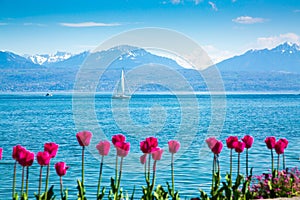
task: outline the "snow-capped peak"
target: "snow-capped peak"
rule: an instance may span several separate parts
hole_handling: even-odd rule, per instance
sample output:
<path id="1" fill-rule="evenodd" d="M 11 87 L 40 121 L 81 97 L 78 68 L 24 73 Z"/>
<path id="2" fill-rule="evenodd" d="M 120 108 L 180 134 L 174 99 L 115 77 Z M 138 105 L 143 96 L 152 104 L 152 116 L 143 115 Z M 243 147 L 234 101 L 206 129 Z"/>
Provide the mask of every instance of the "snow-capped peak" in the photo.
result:
<path id="1" fill-rule="evenodd" d="M 38 54 L 26 57 L 29 59 L 34 63 L 37 64 L 41 65 L 46 64 L 54 63 L 62 61 L 67 59 L 71 57 L 72 55 L 71 53 L 63 52 L 59 52 L 59 51 L 54 54 Z"/>

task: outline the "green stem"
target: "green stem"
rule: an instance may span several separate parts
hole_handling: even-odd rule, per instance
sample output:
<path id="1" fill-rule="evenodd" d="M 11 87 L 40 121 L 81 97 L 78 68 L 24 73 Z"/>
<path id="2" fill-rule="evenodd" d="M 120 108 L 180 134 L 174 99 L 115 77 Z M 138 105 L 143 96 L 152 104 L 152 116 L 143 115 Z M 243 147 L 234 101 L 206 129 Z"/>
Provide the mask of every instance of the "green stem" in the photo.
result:
<path id="1" fill-rule="evenodd" d="M 150 183 L 150 173 L 151 159 L 151 155 L 149 152 L 148 161 L 148 180 Z"/>
<path id="2" fill-rule="evenodd" d="M 102 176 L 102 172 L 103 164 L 104 156 L 102 156 L 100 166 L 99 176 L 98 183 L 97 198 L 98 198 L 100 192 Z"/>
<path id="3" fill-rule="evenodd" d="M 285 167 L 285 153 L 283 153 L 283 169 L 287 169 Z"/>
<path id="4" fill-rule="evenodd" d="M 119 193 L 120 184 L 121 180 L 122 170 L 123 161 L 123 157 L 121 157 L 120 166 L 119 176 L 118 180 L 117 189 L 117 196 Z"/>
<path id="5" fill-rule="evenodd" d="M 45 198 L 43 199 L 47 200 L 48 186 L 49 181 L 50 167 L 50 162 L 47 166 L 46 180 L 45 193 Z"/>
<path id="6" fill-rule="evenodd" d="M 246 177 L 248 177 L 248 148 L 246 148 Z"/>
<path id="7" fill-rule="evenodd" d="M 39 182 L 38 195 L 39 200 L 41 199 L 41 195 L 40 195 L 42 183 L 42 170 L 43 166 L 41 166 L 40 169 Z"/>
<path id="8" fill-rule="evenodd" d="M 22 167 L 22 176 L 21 189 L 21 197 L 23 195 L 24 185 L 24 167 Z"/>
<path id="9" fill-rule="evenodd" d="M 60 185 L 61 199 L 63 200 L 63 185 L 62 176 L 60 176 Z"/>
<path id="10" fill-rule="evenodd" d="M 214 185 L 214 181 L 215 167 L 215 153 L 213 159 L 212 172 L 212 187 L 211 185 L 212 189 L 211 189 L 213 192 Z"/>
<path id="11" fill-rule="evenodd" d="M 278 154 L 277 165 L 277 169 L 278 173 L 279 171 L 280 163 L 279 165 L 280 159 L 280 154 Z"/>
<path id="12" fill-rule="evenodd" d="M 219 154 L 216 155 L 216 161 L 217 165 L 218 175 L 220 172 L 220 166 L 218 156 L 219 158 Z"/>
<path id="13" fill-rule="evenodd" d="M 115 167 L 115 185 L 117 183 L 118 175 L 118 156 L 116 153 L 116 159 L 115 164 L 116 162 Z"/>
<path id="14" fill-rule="evenodd" d="M 272 173 L 274 169 L 274 162 L 273 149 L 271 149 L 271 157 L 272 169 Z"/>
<path id="15" fill-rule="evenodd" d="M 144 164 L 144 174 L 146 182 L 147 182 L 147 166 L 145 162 Z"/>
<path id="16" fill-rule="evenodd" d="M 28 185 L 29 181 L 29 168 L 27 165 L 26 170 L 26 194 L 28 197 L 28 191 L 29 183 Z"/>
<path id="17" fill-rule="evenodd" d="M 156 161 L 157 163 L 156 159 L 153 164 L 153 174 L 151 188 L 150 194 L 152 194 L 153 189 L 155 185 L 156 173 Z"/>
<path id="18" fill-rule="evenodd" d="M 231 149 L 230 152 L 230 177 L 232 177 L 232 153 L 233 149 Z"/>
<path id="19" fill-rule="evenodd" d="M 239 176 L 240 172 L 240 153 L 238 153 L 238 165 L 237 176 Z"/>
<path id="20" fill-rule="evenodd" d="M 14 199 L 15 194 L 16 180 L 16 173 L 17 161 L 15 161 L 14 168 L 13 181 L 13 185 L 12 189 L 13 187 L 12 192 L 12 199 Z"/>
<path id="21" fill-rule="evenodd" d="M 82 150 L 82 184 L 84 187 L 84 151 L 85 147 L 83 145 Z"/>
<path id="22" fill-rule="evenodd" d="M 171 158 L 171 166 L 172 180 L 172 192 L 173 194 L 171 195 L 174 195 L 174 187 L 175 189 L 174 182 L 174 153 L 172 153 Z"/>

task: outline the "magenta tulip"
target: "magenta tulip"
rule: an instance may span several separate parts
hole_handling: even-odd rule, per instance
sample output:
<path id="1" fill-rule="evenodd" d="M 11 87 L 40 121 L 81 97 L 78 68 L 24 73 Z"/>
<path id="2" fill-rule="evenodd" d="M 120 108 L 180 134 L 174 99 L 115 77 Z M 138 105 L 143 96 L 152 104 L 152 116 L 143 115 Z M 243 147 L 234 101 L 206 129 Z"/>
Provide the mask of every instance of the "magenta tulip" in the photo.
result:
<path id="1" fill-rule="evenodd" d="M 0 161 L 2 158 L 3 148 L 0 148 Z"/>
<path id="2" fill-rule="evenodd" d="M 152 155 L 153 160 L 158 161 L 156 160 L 161 160 L 162 155 L 163 153 L 163 149 L 159 148 L 157 150 L 151 153 Z"/>
<path id="3" fill-rule="evenodd" d="M 242 139 L 242 140 L 245 144 L 245 148 L 247 149 L 251 148 L 254 141 L 254 138 L 253 137 L 249 135 L 245 135 Z"/>
<path id="4" fill-rule="evenodd" d="M 143 154 L 140 158 L 141 165 L 142 163 L 144 165 L 146 162 L 147 158 L 147 154 Z"/>
<path id="5" fill-rule="evenodd" d="M 27 167 L 32 165 L 34 160 L 34 153 L 33 153 L 29 151 L 24 148 L 19 152 L 18 160 L 19 164 L 24 167 Z"/>
<path id="6" fill-rule="evenodd" d="M 217 141 L 211 150 L 213 153 L 217 155 L 220 154 L 221 150 L 222 152 L 223 145 L 221 141 Z"/>
<path id="7" fill-rule="evenodd" d="M 36 158 L 37 156 L 37 161 L 40 166 L 44 166 L 49 165 L 51 157 L 51 155 L 46 151 L 42 152 L 38 152 Z"/>
<path id="8" fill-rule="evenodd" d="M 267 146 L 268 149 L 274 149 L 275 147 L 276 142 L 276 138 L 272 136 L 271 137 L 267 137 L 265 140 L 265 142 Z"/>
<path id="9" fill-rule="evenodd" d="M 169 148 L 169 152 L 173 154 L 178 152 L 178 151 L 180 147 L 180 143 L 178 141 L 174 140 L 170 140 L 168 143 Z"/>
<path id="10" fill-rule="evenodd" d="M 117 142 L 121 142 L 121 143 L 126 141 L 126 137 L 122 134 L 117 134 L 112 137 L 112 142 L 114 146 Z"/>
<path id="11" fill-rule="evenodd" d="M 243 152 L 245 147 L 245 143 L 241 141 L 239 141 L 234 144 L 235 146 L 235 151 L 238 153 L 242 153 Z"/>
<path id="12" fill-rule="evenodd" d="M 156 149 L 158 145 L 158 143 L 157 138 L 153 137 L 149 137 L 147 138 L 143 141 L 140 142 L 140 150 L 144 153 L 151 153 L 156 150 Z"/>
<path id="13" fill-rule="evenodd" d="M 284 148 L 286 149 L 288 145 L 288 140 L 286 138 L 282 138 L 278 140 L 281 141 L 285 144 Z"/>
<path id="14" fill-rule="evenodd" d="M 236 144 L 237 141 L 238 143 L 238 137 L 236 136 L 229 136 L 226 140 L 227 147 L 230 149 L 234 149 Z"/>
<path id="15" fill-rule="evenodd" d="M 218 141 L 215 137 L 212 137 L 208 138 L 205 140 L 210 150 L 212 150 L 212 149 Z"/>
<path id="16" fill-rule="evenodd" d="M 280 140 L 276 142 L 275 146 L 275 150 L 277 154 L 283 154 L 284 152 L 285 146 L 286 148 L 286 143 L 284 143 L 284 142 Z"/>
<path id="17" fill-rule="evenodd" d="M 92 133 L 89 131 L 81 131 L 83 132 L 78 132 L 76 135 L 76 137 L 80 146 L 88 146 L 90 144 L 91 136 L 92 138 Z"/>
<path id="18" fill-rule="evenodd" d="M 101 156 L 107 156 L 110 150 L 110 142 L 108 141 L 100 141 L 96 146 L 96 147 L 98 151 Z"/>
<path id="19" fill-rule="evenodd" d="M 45 143 L 44 146 L 44 151 L 47 151 L 52 159 L 53 158 L 56 156 L 58 149 L 59 145 L 53 142 L 49 142 L 51 143 Z"/>
<path id="20" fill-rule="evenodd" d="M 13 147 L 13 149 L 12 158 L 17 161 L 18 161 L 18 160 L 20 156 L 21 155 L 19 155 L 21 151 L 25 150 L 25 148 L 20 145 L 17 145 Z"/>
<path id="21" fill-rule="evenodd" d="M 116 142 L 115 146 L 117 150 L 117 156 L 122 157 L 126 157 L 128 155 L 130 148 L 130 143 L 128 142 Z"/>
<path id="22" fill-rule="evenodd" d="M 59 162 L 55 164 L 55 167 L 57 175 L 61 177 L 62 176 L 64 176 L 69 168 L 69 166 L 67 166 L 65 162 Z"/>

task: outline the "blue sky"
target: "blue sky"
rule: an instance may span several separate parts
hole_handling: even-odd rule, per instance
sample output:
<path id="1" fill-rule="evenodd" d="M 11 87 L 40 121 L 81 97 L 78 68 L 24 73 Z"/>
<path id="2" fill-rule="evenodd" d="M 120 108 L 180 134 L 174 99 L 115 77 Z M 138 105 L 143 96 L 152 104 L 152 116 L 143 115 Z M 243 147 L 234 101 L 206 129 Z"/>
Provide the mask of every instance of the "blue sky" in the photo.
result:
<path id="1" fill-rule="evenodd" d="M 0 50 L 10 51 L 20 54 L 31 54 L 54 53 L 58 51 L 64 51 L 76 53 L 86 50 L 93 49 L 107 39 L 114 35 L 127 30 L 146 27 L 158 27 L 171 29 L 183 33 L 197 42 L 203 47 L 214 60 L 219 61 L 225 58 L 240 54 L 251 48 L 271 48 L 285 41 L 300 43 L 300 0 L 186 0 L 58 0 L 0 0 Z"/>

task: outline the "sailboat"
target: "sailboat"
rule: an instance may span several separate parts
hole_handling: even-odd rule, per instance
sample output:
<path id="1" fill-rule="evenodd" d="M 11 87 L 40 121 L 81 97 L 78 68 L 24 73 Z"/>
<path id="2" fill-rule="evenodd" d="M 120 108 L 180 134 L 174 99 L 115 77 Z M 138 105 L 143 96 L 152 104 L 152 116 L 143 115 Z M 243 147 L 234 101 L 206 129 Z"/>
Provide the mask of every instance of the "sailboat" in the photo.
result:
<path id="1" fill-rule="evenodd" d="M 121 74 L 120 83 L 121 91 L 118 93 L 112 96 L 113 99 L 128 99 L 131 97 L 125 94 L 125 76 L 124 69 L 122 69 Z"/>

